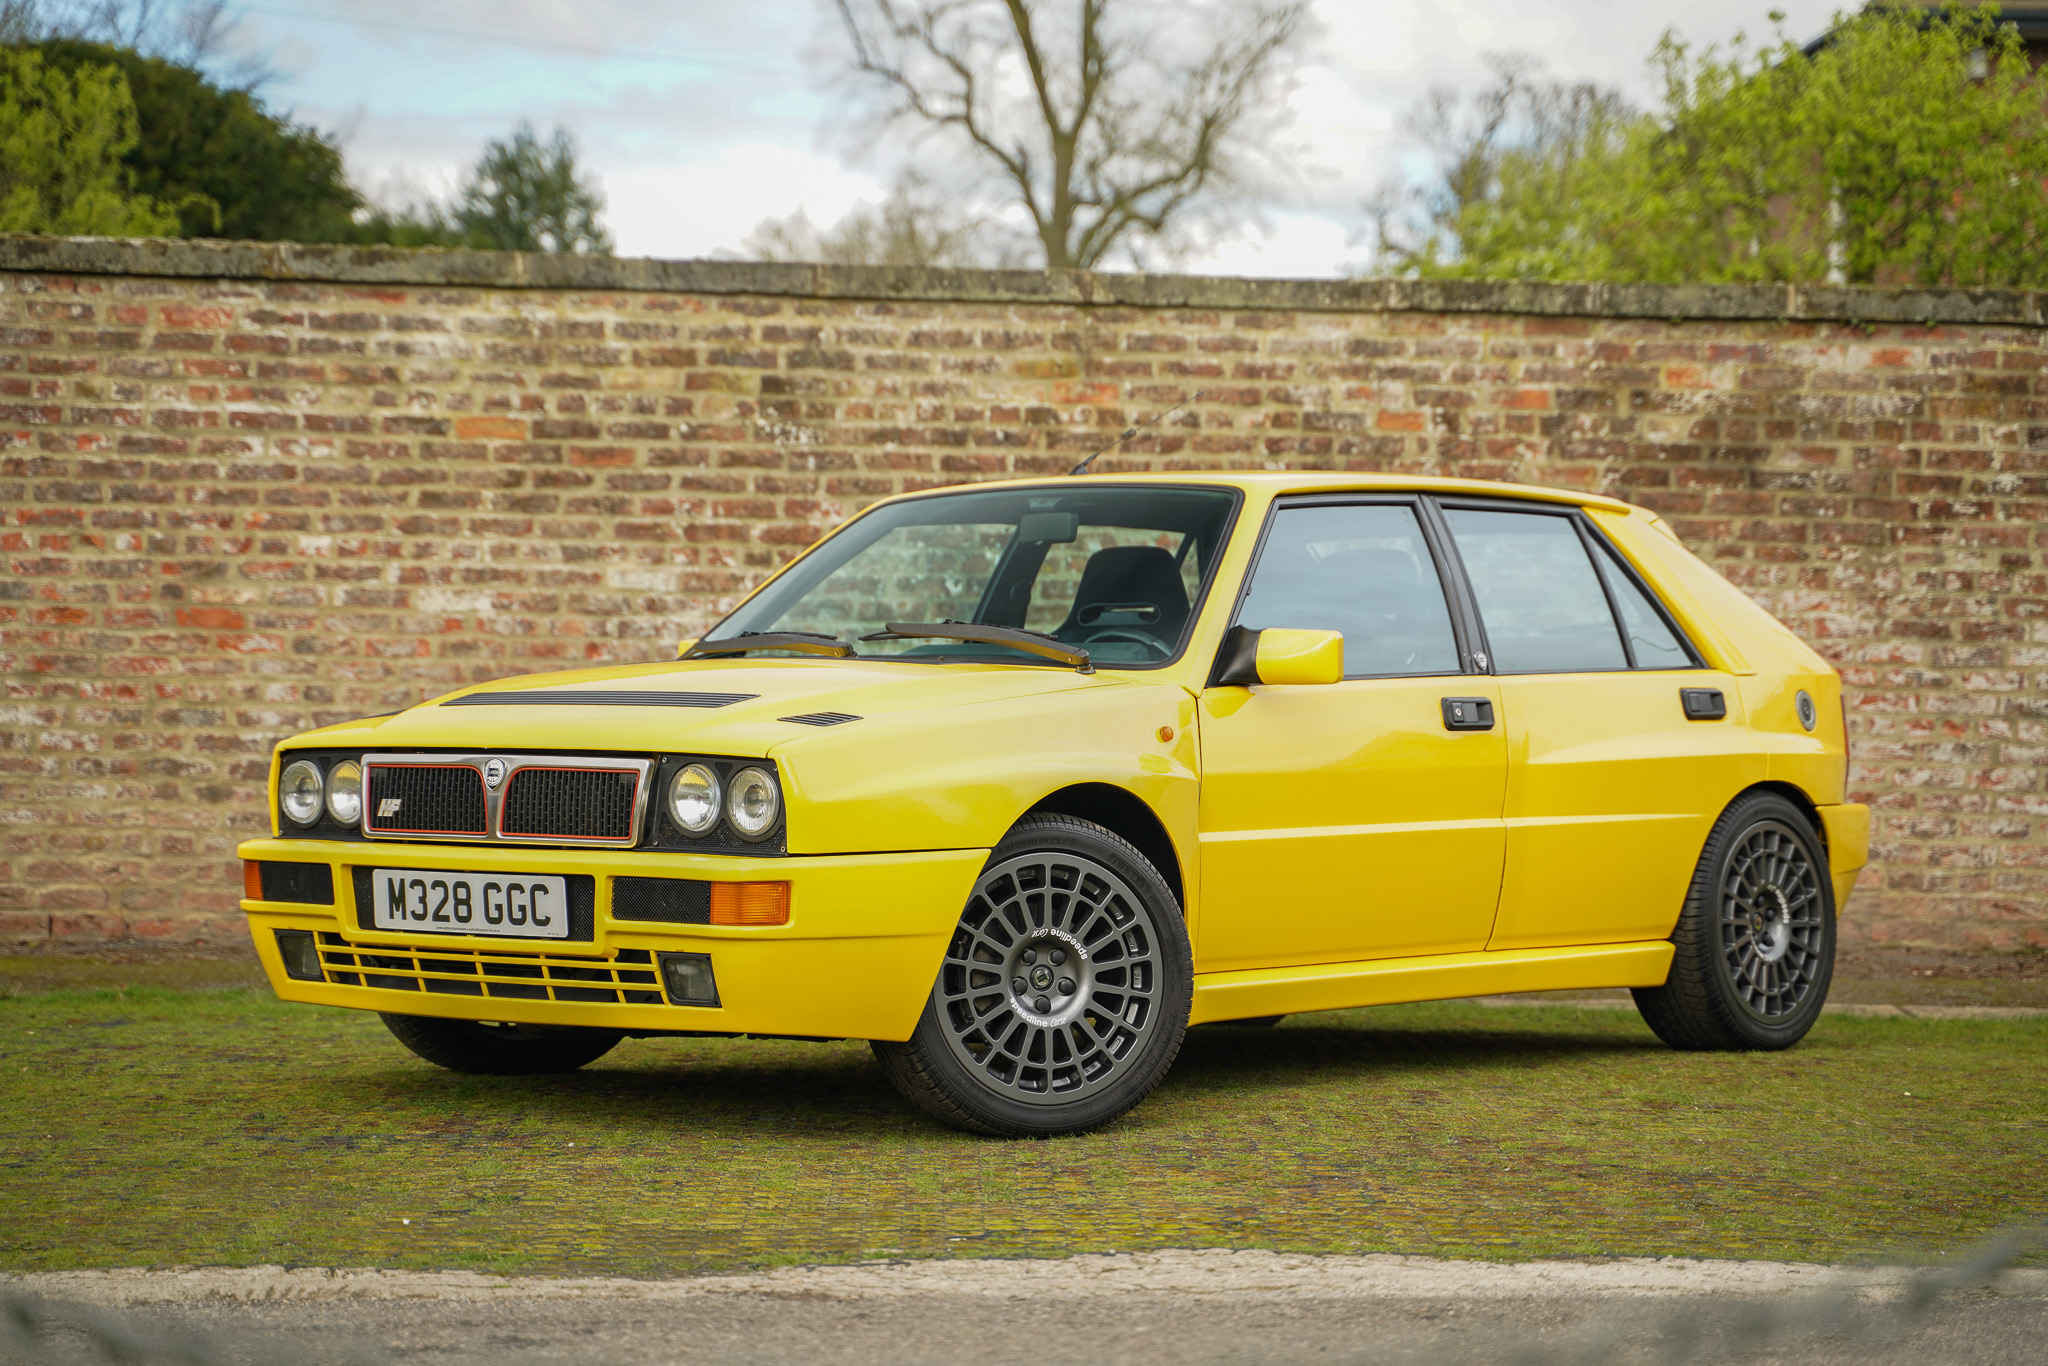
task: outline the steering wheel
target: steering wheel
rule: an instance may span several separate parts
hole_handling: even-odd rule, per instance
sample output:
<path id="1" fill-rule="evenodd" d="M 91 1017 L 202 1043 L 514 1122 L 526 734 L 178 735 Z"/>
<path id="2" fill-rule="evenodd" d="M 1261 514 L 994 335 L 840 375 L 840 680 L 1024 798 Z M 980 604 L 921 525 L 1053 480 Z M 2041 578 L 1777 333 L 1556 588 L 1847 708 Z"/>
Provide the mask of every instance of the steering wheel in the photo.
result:
<path id="1" fill-rule="evenodd" d="M 1171 656 L 1171 650 L 1162 644 L 1155 638 L 1140 632 L 1112 628 L 1092 632 L 1079 643 L 1085 647 L 1100 643 L 1120 642 L 1137 644 L 1145 648 L 1152 659 L 1163 660 Z"/>

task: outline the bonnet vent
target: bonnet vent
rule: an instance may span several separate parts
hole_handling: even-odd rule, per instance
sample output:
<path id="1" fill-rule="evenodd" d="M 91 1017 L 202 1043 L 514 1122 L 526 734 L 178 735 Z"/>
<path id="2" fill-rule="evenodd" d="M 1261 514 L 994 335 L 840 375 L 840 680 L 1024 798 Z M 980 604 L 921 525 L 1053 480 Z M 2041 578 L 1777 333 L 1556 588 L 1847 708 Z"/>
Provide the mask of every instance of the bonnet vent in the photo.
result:
<path id="1" fill-rule="evenodd" d="M 863 719 L 858 715 L 832 712 L 817 712 L 806 714 L 786 716 L 777 719 L 781 721 L 819 727 L 826 727 Z"/>
<path id="2" fill-rule="evenodd" d="M 755 699 L 759 694 L 652 691 L 549 689 L 545 690 L 510 690 L 473 693 L 444 702 L 440 706 L 539 705 L 619 706 L 656 706 L 702 708 L 717 708 Z"/>

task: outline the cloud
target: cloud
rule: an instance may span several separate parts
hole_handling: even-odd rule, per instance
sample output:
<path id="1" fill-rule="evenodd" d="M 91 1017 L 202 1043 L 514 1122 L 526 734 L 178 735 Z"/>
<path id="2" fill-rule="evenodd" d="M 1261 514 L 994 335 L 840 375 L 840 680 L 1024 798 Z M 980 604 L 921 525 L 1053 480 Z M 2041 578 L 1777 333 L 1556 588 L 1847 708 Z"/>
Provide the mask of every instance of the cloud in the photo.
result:
<path id="1" fill-rule="evenodd" d="M 816 224 L 830 224 L 860 201 L 880 199 L 884 188 L 870 177 L 849 171 L 825 153 L 770 143 L 728 146 L 709 156 L 662 166 L 627 167 L 611 171 L 605 178 L 608 214 L 621 255 L 704 257 L 721 248 L 734 249 L 761 219 L 805 210 Z"/>

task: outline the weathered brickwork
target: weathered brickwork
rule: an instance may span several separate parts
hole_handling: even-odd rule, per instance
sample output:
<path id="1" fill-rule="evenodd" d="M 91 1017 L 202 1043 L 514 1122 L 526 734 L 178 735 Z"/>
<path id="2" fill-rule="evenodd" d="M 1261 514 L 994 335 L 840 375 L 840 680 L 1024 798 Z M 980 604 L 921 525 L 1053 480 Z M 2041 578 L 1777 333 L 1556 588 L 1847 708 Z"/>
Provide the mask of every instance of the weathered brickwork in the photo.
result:
<path id="1" fill-rule="evenodd" d="M 881 495 L 959 481 L 1060 471 L 1131 421 L 1187 405 L 1099 468 L 1305 467 L 1448 473 L 1606 491 L 1661 510 L 1692 546 L 1838 662 L 1850 686 L 1856 792 L 1879 810 L 1877 847 L 1848 930 L 1862 941 L 2018 950 L 2048 945 L 2048 357 L 2038 319 L 1922 323 L 1670 317 L 1654 298 L 1591 317 L 1581 295 L 1546 313 L 1472 291 L 1436 308 L 1328 303 L 1308 288 L 1178 280 L 1157 304 L 1034 296 L 1036 276 L 926 277 L 885 298 L 853 298 L 866 275 L 788 270 L 757 292 L 729 292 L 757 276 L 729 270 L 722 289 L 509 285 L 516 258 L 481 258 L 481 284 L 383 252 L 370 270 L 292 281 L 268 257 L 161 275 L 112 250 L 66 272 L 22 268 L 1 244 L 0 392 L 0 671 L 0 940 L 237 936 L 235 841 L 262 828 L 266 756 L 280 736 L 516 672 L 662 657 L 838 519 Z M 1919 316 L 1983 317 L 1980 296 L 1915 296 Z M 1671 312 L 1744 313 L 1740 292 L 1692 291 Z M 1850 300 L 1836 317 L 1883 316 Z"/>

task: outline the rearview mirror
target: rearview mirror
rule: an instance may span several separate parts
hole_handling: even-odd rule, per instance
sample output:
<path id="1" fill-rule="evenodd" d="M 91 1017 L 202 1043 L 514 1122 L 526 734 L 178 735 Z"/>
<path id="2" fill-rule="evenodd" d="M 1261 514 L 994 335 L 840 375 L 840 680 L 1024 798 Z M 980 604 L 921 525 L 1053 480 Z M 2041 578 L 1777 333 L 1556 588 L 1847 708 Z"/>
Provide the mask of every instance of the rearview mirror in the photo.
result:
<path id="1" fill-rule="evenodd" d="M 677 645 L 677 657 L 685 656 L 697 642 L 697 638 L 682 638 Z"/>
<path id="2" fill-rule="evenodd" d="M 1047 511 L 1025 513 L 1019 519 L 1016 535 L 1018 542 L 1071 543 L 1077 539 L 1079 519 L 1078 513 Z"/>
<path id="3" fill-rule="evenodd" d="M 1227 639 L 1216 681 L 1220 685 L 1250 686 L 1255 683 L 1274 685 L 1307 685 L 1335 683 L 1343 679 L 1343 635 L 1333 631 L 1284 628 L 1258 630 L 1236 627 Z"/>

